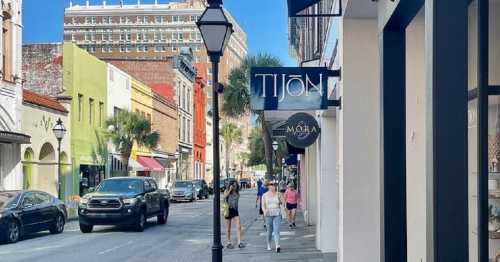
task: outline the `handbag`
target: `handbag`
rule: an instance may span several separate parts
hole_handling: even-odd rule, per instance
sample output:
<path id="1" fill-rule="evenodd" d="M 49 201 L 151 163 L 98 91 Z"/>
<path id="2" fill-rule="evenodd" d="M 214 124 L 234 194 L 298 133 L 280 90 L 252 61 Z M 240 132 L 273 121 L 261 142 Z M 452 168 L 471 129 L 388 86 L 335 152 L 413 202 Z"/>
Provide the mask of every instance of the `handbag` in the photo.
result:
<path id="1" fill-rule="evenodd" d="M 227 200 L 224 200 L 221 206 L 221 215 L 224 217 L 229 217 L 229 202 L 228 204 Z"/>

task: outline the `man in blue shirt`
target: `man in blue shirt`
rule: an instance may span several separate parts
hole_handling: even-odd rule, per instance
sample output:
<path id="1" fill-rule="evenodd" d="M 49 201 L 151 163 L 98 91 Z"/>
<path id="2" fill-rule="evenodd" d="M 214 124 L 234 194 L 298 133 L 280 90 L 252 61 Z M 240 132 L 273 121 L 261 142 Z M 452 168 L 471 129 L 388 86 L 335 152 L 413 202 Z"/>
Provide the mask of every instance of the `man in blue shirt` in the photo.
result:
<path id="1" fill-rule="evenodd" d="M 262 207 L 262 196 L 267 192 L 267 188 L 263 185 L 263 182 L 259 179 L 257 182 L 257 195 L 256 204 L 256 208 L 259 208 L 259 218 L 261 215 L 264 222 L 264 228 L 266 228 L 265 219 Z"/>

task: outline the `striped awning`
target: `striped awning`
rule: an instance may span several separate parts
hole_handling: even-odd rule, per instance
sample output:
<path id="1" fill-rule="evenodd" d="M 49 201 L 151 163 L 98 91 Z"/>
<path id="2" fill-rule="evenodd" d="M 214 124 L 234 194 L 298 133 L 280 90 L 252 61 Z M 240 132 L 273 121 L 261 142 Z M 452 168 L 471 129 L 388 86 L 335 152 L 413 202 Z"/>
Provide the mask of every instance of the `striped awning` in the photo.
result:
<path id="1" fill-rule="evenodd" d="M 322 0 L 288 0 L 288 7 L 289 17 L 294 16 L 298 13 L 311 6 L 321 1 Z"/>

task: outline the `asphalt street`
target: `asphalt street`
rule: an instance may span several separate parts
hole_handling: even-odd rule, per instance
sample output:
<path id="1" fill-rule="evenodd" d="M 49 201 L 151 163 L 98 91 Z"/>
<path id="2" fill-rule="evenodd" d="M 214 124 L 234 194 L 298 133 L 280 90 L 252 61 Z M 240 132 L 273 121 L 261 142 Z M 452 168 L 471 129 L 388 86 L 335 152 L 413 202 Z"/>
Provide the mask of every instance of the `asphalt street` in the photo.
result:
<path id="1" fill-rule="evenodd" d="M 199 262 L 210 261 L 212 240 L 212 216 L 213 196 L 207 200 L 199 200 L 193 203 L 172 203 L 167 225 L 158 225 L 155 218 L 149 219 L 146 230 L 140 233 L 127 229 L 107 226 L 95 227 L 92 234 L 82 234 L 79 230 L 77 220 L 67 223 L 64 233 L 57 235 L 50 235 L 47 231 L 25 237 L 22 241 L 14 244 L 0 245 L 0 262 L 16 262 L 20 261 L 41 262 L 89 262 L 98 261 L 111 262 L 115 261 L 123 262 L 127 261 L 148 262 L 160 261 L 165 262 L 188 262 L 195 261 Z M 255 190 L 242 191 L 240 203 L 240 214 L 244 231 L 250 227 L 255 221 L 257 214 L 255 207 Z"/>

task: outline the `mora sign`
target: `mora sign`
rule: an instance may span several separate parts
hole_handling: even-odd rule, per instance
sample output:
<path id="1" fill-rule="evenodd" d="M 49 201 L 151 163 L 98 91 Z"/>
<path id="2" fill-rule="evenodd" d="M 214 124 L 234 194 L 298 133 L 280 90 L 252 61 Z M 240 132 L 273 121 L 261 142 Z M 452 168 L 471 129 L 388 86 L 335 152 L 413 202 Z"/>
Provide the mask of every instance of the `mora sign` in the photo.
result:
<path id="1" fill-rule="evenodd" d="M 317 139 L 320 133 L 320 128 L 315 118 L 310 115 L 306 113 L 298 113 L 293 115 L 288 119 L 285 132 L 286 136 L 287 142 L 291 145 L 298 148 L 306 148 L 312 145 Z"/>
<path id="2" fill-rule="evenodd" d="M 331 75 L 330 71 L 324 67 L 315 68 L 301 67 L 256 67 L 251 69 L 250 86 L 251 84 L 251 110 L 266 110 L 270 111 L 283 110 L 323 110 L 328 108 L 328 101 L 327 97 L 328 85 L 328 79 Z"/>

